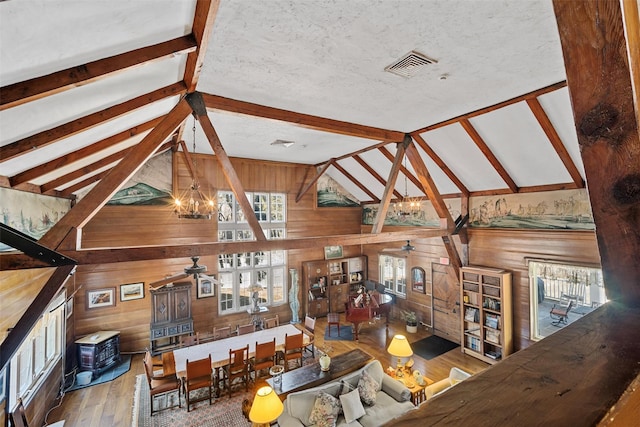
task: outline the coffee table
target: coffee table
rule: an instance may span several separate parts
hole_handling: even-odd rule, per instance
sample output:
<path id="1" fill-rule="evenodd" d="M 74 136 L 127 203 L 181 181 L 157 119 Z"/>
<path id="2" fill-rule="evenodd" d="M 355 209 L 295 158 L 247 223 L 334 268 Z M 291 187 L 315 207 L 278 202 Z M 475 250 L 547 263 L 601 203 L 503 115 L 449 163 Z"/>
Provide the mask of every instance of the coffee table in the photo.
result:
<path id="1" fill-rule="evenodd" d="M 267 383 L 273 388 L 282 400 L 290 393 L 307 389 L 326 383 L 359 369 L 366 365 L 366 363 L 373 359 L 373 356 L 359 349 L 355 349 L 345 353 L 332 357 L 329 371 L 322 372 L 319 362 L 286 372 L 281 376 L 282 382 L 279 388 L 274 386 L 273 378 L 267 379 Z"/>

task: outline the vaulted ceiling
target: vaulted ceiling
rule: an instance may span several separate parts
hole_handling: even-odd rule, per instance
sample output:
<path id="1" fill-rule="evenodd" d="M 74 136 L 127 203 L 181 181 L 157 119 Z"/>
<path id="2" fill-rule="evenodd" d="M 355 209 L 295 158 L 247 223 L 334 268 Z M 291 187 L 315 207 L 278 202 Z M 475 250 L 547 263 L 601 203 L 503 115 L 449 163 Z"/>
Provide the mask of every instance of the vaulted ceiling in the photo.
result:
<path id="1" fill-rule="evenodd" d="M 441 195 L 508 193 L 584 187 L 584 175 L 565 78 L 565 69 L 551 1 L 386 0 L 382 1 L 253 1 L 139 0 L 131 2 L 52 0 L 0 1 L 0 186 L 66 196 L 85 193 L 138 144 L 187 93 L 196 90 L 204 94 L 208 115 L 228 156 L 322 165 L 331 162 L 326 172 L 362 202 L 380 202 L 393 164 L 397 144 L 408 132 Z M 433 59 L 431 64 L 406 69 L 414 74 L 410 79 L 384 71 L 386 67 L 413 50 Z M 425 195 L 410 163 L 404 162 L 395 186 L 395 197 Z M 192 150 L 191 118 L 158 151 L 176 147 L 182 138 Z M 196 152 L 214 153 L 200 127 L 196 126 Z M 287 148 L 270 144 L 276 140 L 296 142 Z M 410 177 L 405 189 L 404 174 Z"/>

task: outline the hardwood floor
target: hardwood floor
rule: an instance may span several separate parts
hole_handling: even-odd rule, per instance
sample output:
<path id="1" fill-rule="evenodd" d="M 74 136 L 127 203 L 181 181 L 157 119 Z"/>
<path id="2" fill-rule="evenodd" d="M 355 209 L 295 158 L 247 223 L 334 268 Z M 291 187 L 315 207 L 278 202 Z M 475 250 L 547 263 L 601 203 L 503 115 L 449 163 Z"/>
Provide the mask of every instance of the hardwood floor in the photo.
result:
<path id="1" fill-rule="evenodd" d="M 65 395 L 60 406 L 50 412 L 47 421 L 51 423 L 65 418 L 65 427 L 130 426 L 132 413 L 134 387 L 137 375 L 144 373 L 142 365 L 142 353 L 133 356 L 130 372 L 110 382 L 78 390 Z M 417 341 L 432 334 L 421 327 L 417 334 L 407 334 L 403 322 L 397 320 L 392 322 L 387 330 L 384 326 L 384 320 L 380 320 L 373 324 L 363 324 L 358 341 L 324 341 L 324 332 L 326 325 L 326 318 L 317 318 L 315 343 L 317 348 L 328 349 L 330 355 L 336 355 L 358 347 L 370 353 L 386 367 L 395 363 L 393 359 L 386 351 L 388 344 L 393 336 L 398 333 L 406 335 L 410 342 Z M 459 347 L 429 361 L 414 355 L 414 367 L 430 379 L 437 381 L 448 376 L 451 367 L 456 366 L 470 373 L 474 374 L 486 369 L 489 365 L 468 355 L 464 355 Z M 344 313 L 340 318 L 344 325 Z"/>

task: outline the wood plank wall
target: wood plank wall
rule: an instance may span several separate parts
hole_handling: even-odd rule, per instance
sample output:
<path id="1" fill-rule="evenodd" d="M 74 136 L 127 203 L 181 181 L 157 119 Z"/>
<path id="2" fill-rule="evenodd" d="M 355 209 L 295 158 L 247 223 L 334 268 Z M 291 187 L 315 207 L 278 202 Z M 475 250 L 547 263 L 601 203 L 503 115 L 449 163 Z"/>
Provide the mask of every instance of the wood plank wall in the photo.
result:
<path id="1" fill-rule="evenodd" d="M 77 292 L 74 304 L 75 338 L 80 337 L 98 330 L 120 330 L 122 352 L 142 351 L 149 346 L 150 299 L 147 284 L 179 272 L 192 262 L 188 258 L 151 261 L 79 266 L 74 279 Z M 289 237 L 298 237 L 354 233 L 360 230 L 361 208 L 316 208 L 315 191 L 308 192 L 298 204 L 294 200 L 307 174 L 312 177 L 312 167 L 305 165 L 238 159 L 231 160 L 246 191 L 286 192 L 288 207 L 287 229 Z M 213 241 L 217 240 L 217 221 L 198 221 L 180 220 L 175 217 L 170 206 L 105 206 L 87 225 L 83 231 L 83 247 L 91 248 L 149 244 L 155 245 Z M 192 296 L 192 310 L 195 331 L 209 332 L 215 326 L 245 324 L 249 319 L 246 313 L 217 316 L 218 297 L 197 299 L 194 285 Z M 197 156 L 197 168 L 204 194 L 214 189 L 229 190 L 228 186 L 215 158 L 211 156 Z M 86 308 L 86 291 L 114 286 L 117 295 L 115 307 L 92 309 Z M 294 250 L 288 252 L 288 268 L 296 268 L 300 273 L 302 261 L 324 258 L 323 247 Z M 145 299 L 121 302 L 119 298 L 119 286 L 123 284 L 145 282 Z M 174 176 L 183 188 L 191 183 L 181 155 L 174 155 Z M 291 317 L 289 304 L 271 308 L 270 314 L 279 314 L 281 321 L 288 321 Z M 215 256 L 204 256 L 199 263 L 208 267 L 210 273 L 217 273 L 217 260 Z M 345 256 L 360 255 L 360 246 L 344 247 Z"/>

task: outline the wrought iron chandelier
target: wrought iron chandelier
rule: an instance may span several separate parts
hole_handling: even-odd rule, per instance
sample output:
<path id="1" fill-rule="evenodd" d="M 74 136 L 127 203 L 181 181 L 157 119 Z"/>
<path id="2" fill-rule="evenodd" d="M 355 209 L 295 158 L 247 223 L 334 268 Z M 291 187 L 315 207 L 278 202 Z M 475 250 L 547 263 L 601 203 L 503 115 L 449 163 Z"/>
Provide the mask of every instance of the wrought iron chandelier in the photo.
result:
<path id="1" fill-rule="evenodd" d="M 200 189 L 200 184 L 197 175 L 197 161 L 194 157 L 193 162 L 193 178 L 190 187 L 178 198 L 174 198 L 174 210 L 179 218 L 190 219 L 212 219 L 215 209 L 215 201 L 212 199 L 207 199 L 202 193 Z M 194 115 L 192 128 L 193 138 L 193 153 L 196 154 L 196 136 L 195 138 L 196 129 L 195 124 L 196 120 Z"/>
<path id="2" fill-rule="evenodd" d="M 408 191 L 406 161 L 406 156 L 404 159 L 404 170 L 405 168 L 404 181 L 405 193 L 403 199 L 400 201 L 395 203 L 395 208 L 397 216 L 402 217 L 406 216 L 410 216 L 419 211 L 420 211 L 421 203 L 419 199 L 415 198 L 410 198 L 408 195 Z"/>

